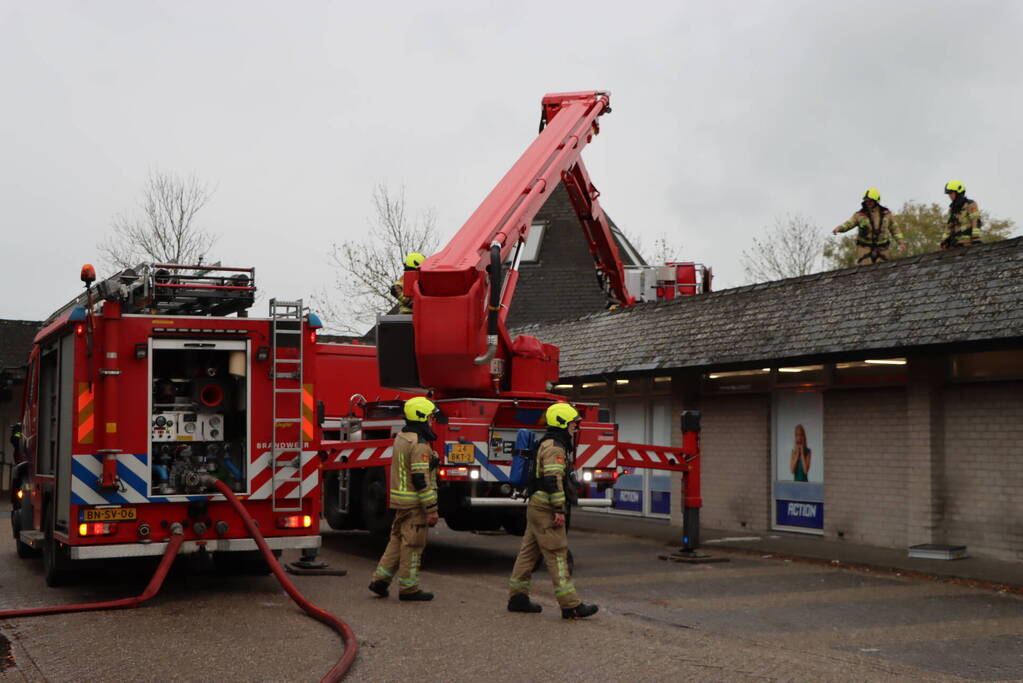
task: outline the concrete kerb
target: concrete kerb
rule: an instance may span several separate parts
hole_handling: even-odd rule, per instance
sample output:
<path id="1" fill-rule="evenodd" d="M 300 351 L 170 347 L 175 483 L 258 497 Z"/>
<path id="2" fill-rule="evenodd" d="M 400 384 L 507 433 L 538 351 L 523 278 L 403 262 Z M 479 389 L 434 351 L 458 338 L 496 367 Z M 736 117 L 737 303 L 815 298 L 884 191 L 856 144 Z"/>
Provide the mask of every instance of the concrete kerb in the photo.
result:
<path id="1" fill-rule="evenodd" d="M 813 536 L 775 532 L 725 531 L 705 528 L 701 530 L 701 551 L 713 556 L 716 551 L 783 560 L 788 560 L 841 568 L 956 583 L 994 591 L 1023 594 L 1023 563 L 972 557 L 956 560 L 928 560 L 908 557 L 908 550 L 889 549 L 829 540 Z M 663 520 L 574 511 L 572 517 L 572 528 L 581 531 L 648 539 L 663 542 L 671 553 L 680 546 L 681 528 L 671 526 Z"/>

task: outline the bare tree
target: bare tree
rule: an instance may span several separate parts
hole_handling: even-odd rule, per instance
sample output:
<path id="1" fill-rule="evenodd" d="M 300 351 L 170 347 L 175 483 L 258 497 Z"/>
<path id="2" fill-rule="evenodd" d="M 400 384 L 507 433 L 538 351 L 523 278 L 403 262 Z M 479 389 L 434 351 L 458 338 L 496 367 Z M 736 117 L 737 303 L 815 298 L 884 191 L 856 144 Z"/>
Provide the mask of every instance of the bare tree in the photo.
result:
<path id="1" fill-rule="evenodd" d="M 820 271 L 822 264 L 822 252 L 825 242 L 825 238 L 820 229 L 803 216 L 796 214 L 776 218 L 773 226 L 765 231 L 763 237 L 754 237 L 752 249 L 741 253 L 741 264 L 750 283 L 769 281 L 804 275 Z"/>
<path id="2" fill-rule="evenodd" d="M 215 237 L 201 229 L 196 222 L 196 214 L 209 202 L 214 190 L 192 176 L 183 178 L 171 173 L 150 171 L 141 205 L 141 213 L 116 215 L 112 221 L 113 234 L 106 237 L 97 246 L 102 260 L 112 269 L 120 270 L 147 261 L 184 264 L 197 263 L 204 259 L 215 242 Z"/>
<path id="3" fill-rule="evenodd" d="M 377 315 L 389 311 L 396 302 L 390 291 L 391 285 L 402 275 L 405 256 L 410 252 L 419 252 L 428 256 L 437 249 L 436 217 L 433 209 L 428 209 L 413 218 L 409 216 L 404 185 L 396 194 L 383 182 L 373 190 L 372 198 L 375 215 L 369 222 L 369 229 L 363 238 L 333 244 L 328 261 L 335 270 L 334 291 L 329 292 L 325 289 L 311 297 L 320 312 L 328 329 L 345 334 L 362 334 L 375 320 Z"/>

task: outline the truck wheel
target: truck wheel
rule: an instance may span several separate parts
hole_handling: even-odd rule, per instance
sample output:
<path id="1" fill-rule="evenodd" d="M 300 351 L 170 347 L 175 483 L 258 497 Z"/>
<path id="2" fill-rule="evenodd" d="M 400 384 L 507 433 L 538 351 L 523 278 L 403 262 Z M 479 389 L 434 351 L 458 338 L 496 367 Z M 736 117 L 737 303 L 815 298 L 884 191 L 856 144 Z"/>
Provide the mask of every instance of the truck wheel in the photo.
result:
<path id="1" fill-rule="evenodd" d="M 52 512 L 47 510 L 43 527 L 45 534 L 42 546 L 42 556 L 45 582 L 48 587 L 57 587 L 68 584 L 70 578 L 68 567 L 70 560 L 65 557 L 65 551 L 61 549 L 59 543 L 52 535 Z"/>
<path id="2" fill-rule="evenodd" d="M 323 515 L 328 524 L 332 529 L 339 530 L 358 528 L 357 515 L 352 509 L 353 504 L 351 495 L 355 482 L 354 472 L 350 474 L 349 507 L 349 513 L 344 513 L 339 510 L 340 502 L 340 472 L 331 471 L 324 474 L 323 487 Z"/>
<path id="3" fill-rule="evenodd" d="M 524 510 L 515 510 L 505 514 L 502 520 L 502 525 L 509 534 L 521 537 L 524 535 L 526 528 L 526 519 Z"/>
<path id="4" fill-rule="evenodd" d="M 387 492 L 384 468 L 369 468 L 364 473 L 361 490 L 360 507 L 365 528 L 373 535 L 384 536 L 388 534 L 394 516 L 387 506 Z"/>
<path id="5" fill-rule="evenodd" d="M 19 558 L 25 559 L 37 556 L 37 551 L 27 544 L 23 543 L 20 539 L 21 524 L 20 519 L 20 509 L 16 509 L 11 512 L 12 529 L 15 541 L 17 554 Z"/>

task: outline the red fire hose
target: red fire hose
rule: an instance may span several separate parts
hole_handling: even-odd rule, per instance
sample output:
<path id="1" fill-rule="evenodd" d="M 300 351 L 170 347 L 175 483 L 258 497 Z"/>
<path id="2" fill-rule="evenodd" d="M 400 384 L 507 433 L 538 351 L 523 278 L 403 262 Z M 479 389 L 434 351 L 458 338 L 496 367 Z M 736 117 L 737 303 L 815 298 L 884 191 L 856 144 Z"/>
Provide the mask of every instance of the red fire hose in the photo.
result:
<path id="1" fill-rule="evenodd" d="M 273 573 L 294 602 L 310 616 L 328 625 L 342 637 L 345 647 L 341 658 L 322 678 L 321 683 L 339 681 L 344 677 L 354 661 L 358 647 L 354 632 L 344 621 L 309 602 L 295 587 L 286 575 L 259 531 L 254 521 L 229 488 L 220 481 L 215 481 L 215 485 L 226 497 L 240 517 L 262 553 Z M 0 619 L 24 617 L 72 612 L 135 608 L 151 598 L 159 591 L 184 539 L 182 526 L 176 523 L 171 526 L 171 538 L 156 571 L 144 591 L 139 596 L 104 602 L 75 604 L 5 611 L 0 611 Z"/>
<path id="2" fill-rule="evenodd" d="M 279 582 L 295 603 L 310 616 L 329 626 L 341 635 L 345 645 L 343 655 L 321 680 L 321 683 L 339 681 L 344 677 L 356 657 L 358 646 L 355 635 L 349 625 L 337 617 L 313 605 L 297 590 L 273 555 L 254 521 L 230 489 L 223 482 L 216 480 L 214 485 L 230 502 L 252 536 Z"/>
<path id="3" fill-rule="evenodd" d="M 173 561 L 184 539 L 182 526 L 176 523 L 171 526 L 172 536 L 156 570 L 142 594 L 134 597 L 103 602 L 74 604 L 16 610 L 0 611 L 0 619 L 23 617 L 72 612 L 135 608 L 151 598 L 159 591 Z"/>

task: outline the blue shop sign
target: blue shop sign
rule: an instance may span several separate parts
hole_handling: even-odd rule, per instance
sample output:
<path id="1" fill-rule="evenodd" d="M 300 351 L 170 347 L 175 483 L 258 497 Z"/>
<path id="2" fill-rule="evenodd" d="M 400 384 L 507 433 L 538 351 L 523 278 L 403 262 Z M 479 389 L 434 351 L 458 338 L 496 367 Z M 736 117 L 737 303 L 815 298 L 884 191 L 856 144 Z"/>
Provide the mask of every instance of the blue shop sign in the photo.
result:
<path id="1" fill-rule="evenodd" d="M 620 489 L 616 488 L 614 491 L 614 509 L 627 510 L 641 512 L 643 508 L 643 492 L 638 490 Z"/>
<path id="2" fill-rule="evenodd" d="M 778 525 L 819 529 L 823 529 L 823 503 L 799 501 L 776 500 L 776 519 Z"/>

